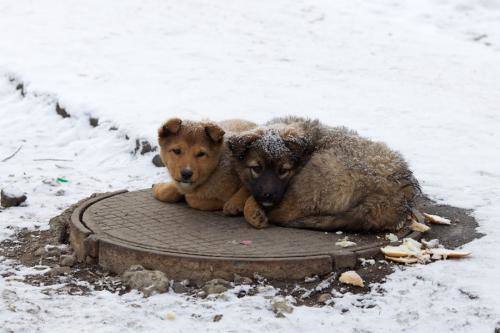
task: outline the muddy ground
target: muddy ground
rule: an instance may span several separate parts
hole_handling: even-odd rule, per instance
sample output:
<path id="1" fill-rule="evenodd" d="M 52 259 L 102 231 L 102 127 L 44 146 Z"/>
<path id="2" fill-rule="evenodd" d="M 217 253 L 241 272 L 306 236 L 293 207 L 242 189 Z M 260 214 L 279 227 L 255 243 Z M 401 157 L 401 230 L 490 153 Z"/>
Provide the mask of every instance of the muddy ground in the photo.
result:
<path id="1" fill-rule="evenodd" d="M 37 269 L 41 273 L 26 276 L 24 282 L 32 285 L 45 287 L 44 291 L 51 292 L 84 295 L 96 290 L 106 290 L 122 294 L 130 291 L 122 282 L 120 277 L 102 270 L 98 265 L 90 263 L 76 263 L 71 266 L 60 266 L 60 256 L 72 253 L 71 249 L 67 242 L 66 232 L 64 223 L 77 205 L 73 205 L 60 215 L 51 220 L 51 230 L 20 230 L 11 238 L 0 243 L 0 257 L 14 260 L 23 265 Z M 269 281 L 258 276 L 250 277 L 252 281 L 252 287 L 246 291 L 241 290 L 237 293 L 237 297 L 250 297 L 258 293 L 263 286 L 270 285 L 277 287 L 280 295 L 291 295 L 296 299 L 298 305 L 317 306 L 322 306 L 326 304 L 334 304 L 331 294 L 351 292 L 357 294 L 362 294 L 370 291 L 370 284 L 377 283 L 378 292 L 383 292 L 383 283 L 387 275 L 397 269 L 404 269 L 404 266 L 385 261 L 382 255 L 376 257 L 374 263 L 359 263 L 356 271 L 365 280 L 365 287 L 356 287 L 340 283 L 337 278 L 341 272 L 334 272 L 329 275 L 320 277 L 312 277 L 306 281 L 291 282 L 277 281 Z M 476 231 L 477 223 L 473 217 L 471 211 L 446 205 L 438 204 L 422 196 L 418 203 L 418 207 L 420 211 L 447 217 L 454 223 L 450 226 L 444 225 L 432 225 L 431 230 L 424 234 L 424 238 L 428 240 L 437 238 L 447 248 L 456 248 L 482 236 Z M 202 291 L 202 285 L 188 285 L 173 282 L 173 290 L 194 297 L 207 297 Z M 12 271 L 2 273 L 3 278 L 14 275 Z M 372 305 L 359 305 L 369 307 Z"/>

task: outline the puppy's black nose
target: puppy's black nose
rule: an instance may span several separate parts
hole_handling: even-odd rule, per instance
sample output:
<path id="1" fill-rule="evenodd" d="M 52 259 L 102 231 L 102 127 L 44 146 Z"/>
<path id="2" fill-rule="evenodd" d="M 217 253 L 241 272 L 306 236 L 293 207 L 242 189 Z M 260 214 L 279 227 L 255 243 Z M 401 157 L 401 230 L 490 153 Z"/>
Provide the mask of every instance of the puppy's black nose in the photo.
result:
<path id="1" fill-rule="evenodd" d="M 270 193 L 265 193 L 263 196 L 265 200 L 269 200 L 273 198 L 273 195 Z"/>
<path id="2" fill-rule="evenodd" d="M 191 178 L 193 174 L 192 170 L 188 169 L 183 169 L 181 172 L 181 174 L 182 180 L 186 181 L 191 179 Z"/>

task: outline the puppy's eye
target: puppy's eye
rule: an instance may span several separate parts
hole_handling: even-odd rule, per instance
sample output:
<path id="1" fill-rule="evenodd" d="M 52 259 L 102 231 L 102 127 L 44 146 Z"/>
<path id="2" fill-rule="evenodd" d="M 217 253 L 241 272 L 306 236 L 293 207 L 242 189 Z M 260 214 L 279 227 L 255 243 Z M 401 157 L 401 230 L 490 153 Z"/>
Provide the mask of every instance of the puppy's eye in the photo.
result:
<path id="1" fill-rule="evenodd" d="M 279 172 L 279 177 L 283 179 L 284 178 L 285 178 L 289 175 L 290 171 L 289 169 L 281 169 Z"/>
<path id="2" fill-rule="evenodd" d="M 286 178 L 290 173 L 292 168 L 290 164 L 287 163 L 283 165 L 282 166 L 279 171 L 279 177 L 282 179 Z"/>
<path id="3" fill-rule="evenodd" d="M 175 148 L 171 150 L 175 155 L 180 155 L 182 153 L 181 149 L 177 148 Z"/>
<path id="4" fill-rule="evenodd" d="M 202 151 L 201 151 L 197 153 L 196 156 L 198 158 L 202 158 L 200 157 L 206 156 L 206 153 Z"/>
<path id="5" fill-rule="evenodd" d="M 255 178 L 257 178 L 260 174 L 262 171 L 262 167 L 259 165 L 255 166 L 253 166 L 249 167 L 252 175 Z"/>

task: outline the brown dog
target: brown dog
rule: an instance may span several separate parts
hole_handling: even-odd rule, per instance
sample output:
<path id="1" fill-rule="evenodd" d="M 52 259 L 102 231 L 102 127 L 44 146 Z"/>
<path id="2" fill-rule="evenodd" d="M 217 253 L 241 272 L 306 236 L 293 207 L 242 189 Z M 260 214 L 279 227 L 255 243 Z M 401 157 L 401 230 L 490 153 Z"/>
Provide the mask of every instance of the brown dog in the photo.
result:
<path id="1" fill-rule="evenodd" d="M 244 213 L 248 222 L 258 228 L 265 227 L 269 222 L 283 226 L 324 230 L 375 231 L 396 229 L 405 219 L 419 190 L 418 184 L 401 155 L 391 150 L 384 144 L 368 140 L 342 127 L 332 128 L 323 125 L 318 122 L 292 117 L 271 121 L 267 127 L 259 128 L 231 137 L 227 142 L 233 154 L 234 167 L 252 195 L 245 204 Z"/>
<path id="2" fill-rule="evenodd" d="M 242 186 L 238 176 L 231 167 L 230 154 L 224 142 L 225 131 L 236 133 L 256 127 L 254 123 L 238 120 L 230 120 L 217 124 L 209 122 L 182 121 L 176 117 L 167 121 L 158 131 L 159 143 L 161 149 L 160 156 L 172 178 L 173 182 L 154 184 L 153 189 L 153 194 L 156 199 L 167 202 L 178 202 L 184 198 L 191 207 L 201 210 L 223 210 L 226 215 L 235 215 L 243 211 L 244 204 L 250 193 Z"/>

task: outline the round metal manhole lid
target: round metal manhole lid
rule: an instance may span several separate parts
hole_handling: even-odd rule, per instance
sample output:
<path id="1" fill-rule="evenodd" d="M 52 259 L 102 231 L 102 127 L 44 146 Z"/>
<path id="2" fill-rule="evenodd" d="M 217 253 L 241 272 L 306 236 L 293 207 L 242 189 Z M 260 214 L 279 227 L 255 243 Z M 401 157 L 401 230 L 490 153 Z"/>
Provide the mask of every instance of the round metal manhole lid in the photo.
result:
<path id="1" fill-rule="evenodd" d="M 185 204 L 170 204 L 157 201 L 153 198 L 150 189 L 119 194 L 97 202 L 86 209 L 83 215 L 83 222 L 95 233 L 104 238 L 154 251 L 204 256 L 250 258 L 269 258 L 298 257 L 336 253 L 334 252 L 347 250 L 334 244 L 347 235 L 342 234 L 278 227 L 274 226 L 261 230 L 255 229 L 246 223 L 243 217 L 227 217 L 219 212 L 210 212 L 194 210 Z M 380 235 L 360 234 L 348 234 L 349 240 L 356 243 L 355 247 L 347 248 L 351 250 L 380 242 Z"/>
<path id="2" fill-rule="evenodd" d="M 272 226 L 262 230 L 255 229 L 246 223 L 243 217 L 226 217 L 220 212 L 209 212 L 194 210 L 183 203 L 171 204 L 158 201 L 153 198 L 151 189 L 131 192 L 123 192 L 95 199 L 80 210 L 78 217 L 84 228 L 99 240 L 99 264 L 119 273 L 126 269 L 132 264 L 142 264 L 152 269 L 159 269 L 178 277 L 227 277 L 233 273 L 250 274 L 254 272 L 264 272 L 271 278 L 301 278 L 308 275 L 326 273 L 335 268 L 354 266 L 358 257 L 368 258 L 378 253 L 379 247 L 385 243 L 384 234 L 358 234 L 332 233 Z M 335 244 L 346 236 L 357 245 L 345 248 Z M 401 229 L 396 236 L 400 238 L 410 235 L 409 229 Z M 419 237 L 414 232 L 411 237 Z M 87 232 L 80 239 L 88 236 Z"/>

